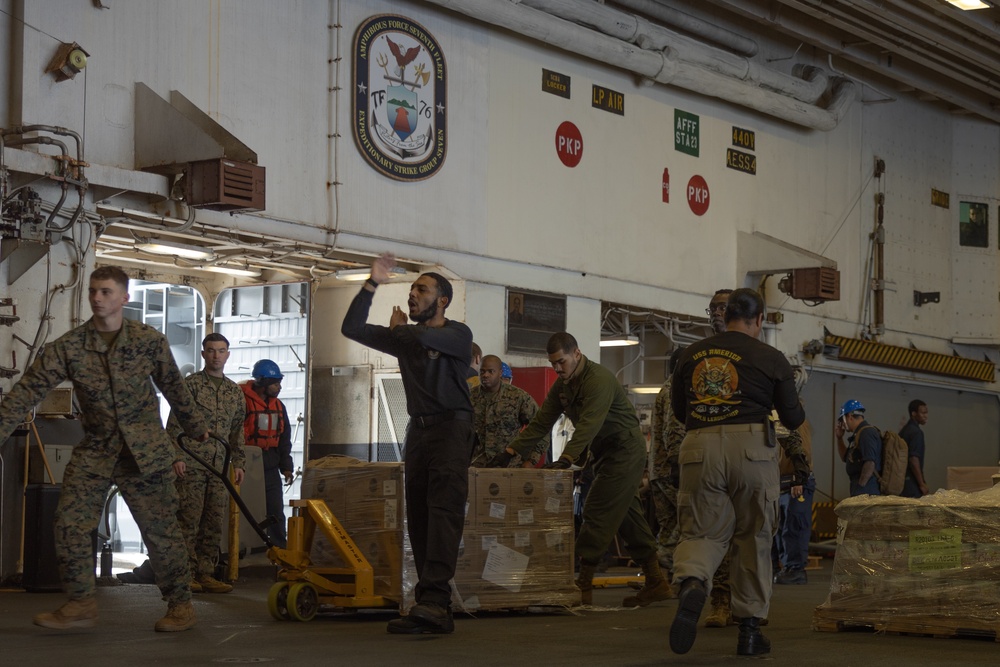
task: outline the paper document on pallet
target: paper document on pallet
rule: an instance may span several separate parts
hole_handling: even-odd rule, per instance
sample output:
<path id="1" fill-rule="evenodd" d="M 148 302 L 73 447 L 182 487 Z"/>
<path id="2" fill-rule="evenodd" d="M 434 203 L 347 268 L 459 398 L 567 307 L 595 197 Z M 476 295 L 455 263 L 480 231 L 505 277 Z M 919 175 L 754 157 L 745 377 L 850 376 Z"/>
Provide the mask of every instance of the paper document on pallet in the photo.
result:
<path id="1" fill-rule="evenodd" d="M 522 582 L 526 576 L 529 560 L 527 556 L 500 544 L 494 544 L 488 551 L 481 579 L 495 584 L 515 593 L 520 591 Z"/>

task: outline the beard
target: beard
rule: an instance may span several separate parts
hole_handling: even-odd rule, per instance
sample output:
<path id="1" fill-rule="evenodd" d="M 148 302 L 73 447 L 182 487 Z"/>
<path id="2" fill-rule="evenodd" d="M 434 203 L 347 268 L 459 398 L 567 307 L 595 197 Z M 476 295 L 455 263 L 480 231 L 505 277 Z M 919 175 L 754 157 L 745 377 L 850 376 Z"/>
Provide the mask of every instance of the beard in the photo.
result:
<path id="1" fill-rule="evenodd" d="M 432 319 L 435 315 L 437 310 L 437 306 L 436 302 L 432 302 L 427 308 L 409 316 L 411 320 L 417 323 L 422 323 Z"/>

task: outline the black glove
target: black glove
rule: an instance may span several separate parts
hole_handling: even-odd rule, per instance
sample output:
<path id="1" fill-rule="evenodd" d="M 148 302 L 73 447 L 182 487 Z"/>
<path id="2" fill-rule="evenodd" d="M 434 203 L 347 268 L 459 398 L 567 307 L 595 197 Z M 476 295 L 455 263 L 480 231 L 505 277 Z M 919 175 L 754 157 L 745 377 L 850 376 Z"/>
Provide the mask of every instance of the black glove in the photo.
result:
<path id="1" fill-rule="evenodd" d="M 488 461 L 486 465 L 487 468 L 506 468 L 514 457 L 515 456 L 503 449 Z"/>
<path id="2" fill-rule="evenodd" d="M 800 453 L 791 458 L 793 466 L 793 486 L 804 486 L 808 480 L 811 473 L 811 469 L 804 453 Z"/>
<path id="3" fill-rule="evenodd" d="M 566 458 L 561 458 L 546 464 L 543 467 L 543 469 L 552 469 L 556 470 L 563 469 L 568 469 L 572 466 L 572 461 Z"/>

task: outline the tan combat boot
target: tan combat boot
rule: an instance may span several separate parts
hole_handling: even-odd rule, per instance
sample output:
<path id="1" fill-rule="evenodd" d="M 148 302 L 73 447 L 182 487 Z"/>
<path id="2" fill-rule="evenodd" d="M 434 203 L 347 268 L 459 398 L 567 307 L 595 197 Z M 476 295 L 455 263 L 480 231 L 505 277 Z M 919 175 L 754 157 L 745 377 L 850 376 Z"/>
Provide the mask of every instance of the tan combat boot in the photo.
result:
<path id="1" fill-rule="evenodd" d="M 589 565 L 581 561 L 579 573 L 575 583 L 581 592 L 581 604 L 587 606 L 592 605 L 593 579 L 597 569 L 597 564 Z"/>
<path id="2" fill-rule="evenodd" d="M 636 595 L 625 597 L 622 603 L 624 607 L 647 606 L 651 603 L 676 597 L 675 591 L 662 573 L 655 552 L 642 563 L 642 569 L 645 579 L 644 585 Z"/>
<path id="3" fill-rule="evenodd" d="M 705 624 L 705 628 L 724 628 L 732 623 L 732 618 L 729 597 L 724 595 L 716 595 L 713 591 L 712 598 L 712 606 L 709 614 L 706 619 Z"/>
<path id="4" fill-rule="evenodd" d="M 96 624 L 98 616 L 96 599 L 92 597 L 76 600 L 70 600 L 55 611 L 37 614 L 33 618 L 33 623 L 38 626 L 53 629 L 93 628 Z"/>
<path id="5" fill-rule="evenodd" d="M 157 621 L 154 627 L 157 632 L 175 632 L 187 630 L 195 625 L 196 621 L 194 610 L 191 601 L 185 602 L 170 602 L 167 613 L 164 617 Z"/>
<path id="6" fill-rule="evenodd" d="M 199 586 L 200 591 L 207 593 L 227 593 L 233 591 L 233 586 L 230 584 L 222 582 L 208 575 L 202 575 L 197 578 L 195 583 Z"/>

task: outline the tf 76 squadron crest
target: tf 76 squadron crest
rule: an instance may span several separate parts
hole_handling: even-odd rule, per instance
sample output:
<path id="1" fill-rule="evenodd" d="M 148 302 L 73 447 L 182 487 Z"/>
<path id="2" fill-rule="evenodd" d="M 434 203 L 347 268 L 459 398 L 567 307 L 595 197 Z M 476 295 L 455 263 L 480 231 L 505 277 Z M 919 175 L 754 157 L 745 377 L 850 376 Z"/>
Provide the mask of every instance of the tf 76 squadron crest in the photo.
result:
<path id="1" fill-rule="evenodd" d="M 355 137 L 361 152 L 375 168 L 389 177 L 400 180 L 422 180 L 434 174 L 444 161 L 447 141 L 446 72 L 444 58 L 435 40 L 418 24 L 400 16 L 383 15 L 370 18 L 359 27 L 355 42 L 354 121 Z"/>

